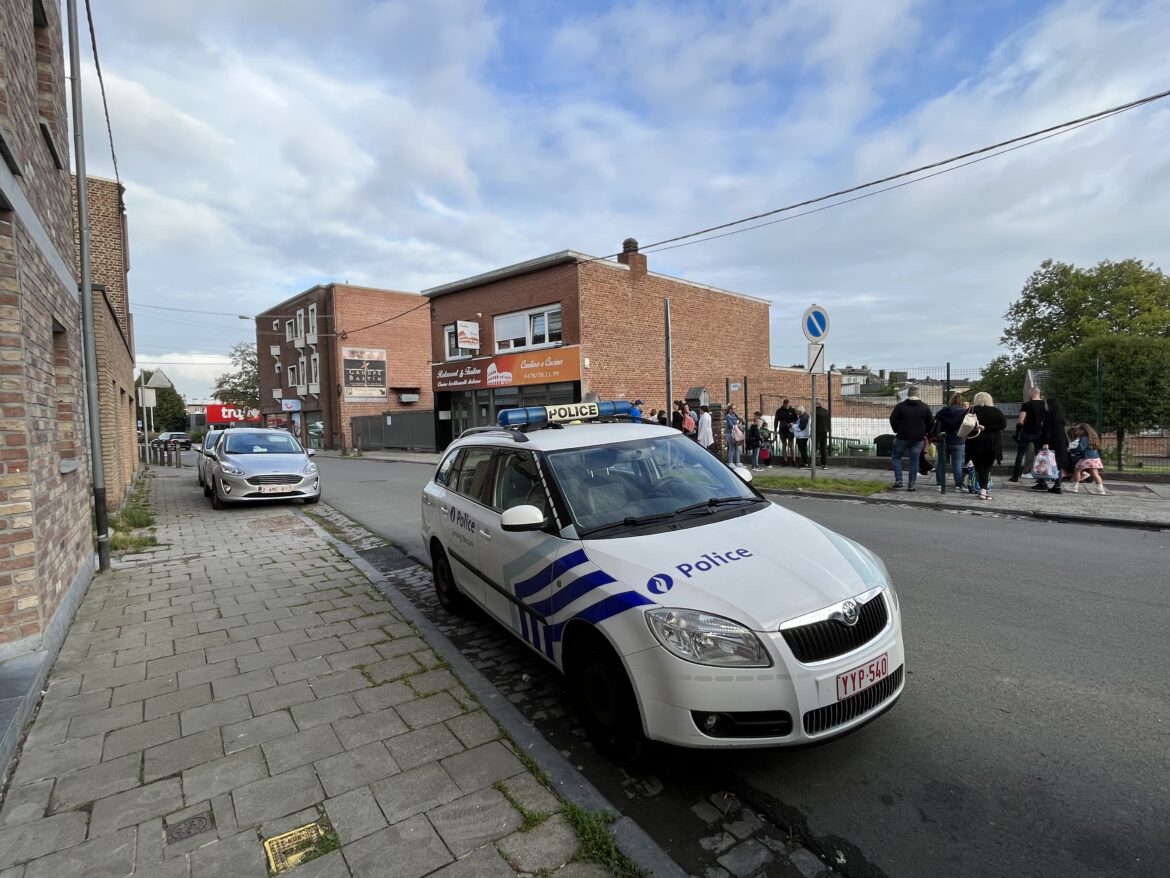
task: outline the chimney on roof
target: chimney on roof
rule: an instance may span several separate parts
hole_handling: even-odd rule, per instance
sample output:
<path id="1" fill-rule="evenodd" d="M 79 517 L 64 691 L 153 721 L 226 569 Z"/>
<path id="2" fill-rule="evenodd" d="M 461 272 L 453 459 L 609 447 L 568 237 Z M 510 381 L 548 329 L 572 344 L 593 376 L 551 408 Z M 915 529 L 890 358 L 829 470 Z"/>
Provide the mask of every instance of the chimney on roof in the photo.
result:
<path id="1" fill-rule="evenodd" d="M 645 256 L 639 253 L 639 246 L 637 240 L 631 237 L 624 240 L 622 246 L 622 252 L 618 257 L 619 262 L 628 266 L 632 277 L 637 278 L 644 277 L 647 272 L 647 261 Z"/>

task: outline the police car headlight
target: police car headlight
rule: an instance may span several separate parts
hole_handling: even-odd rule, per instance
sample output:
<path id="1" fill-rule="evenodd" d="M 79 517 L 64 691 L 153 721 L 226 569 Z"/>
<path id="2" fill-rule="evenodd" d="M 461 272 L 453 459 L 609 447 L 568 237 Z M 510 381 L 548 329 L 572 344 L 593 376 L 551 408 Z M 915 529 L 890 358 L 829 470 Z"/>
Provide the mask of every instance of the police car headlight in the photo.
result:
<path id="1" fill-rule="evenodd" d="M 718 616 L 687 609 L 661 608 L 647 611 L 646 618 L 651 631 L 664 648 L 679 658 L 700 664 L 730 667 L 766 667 L 772 664 L 765 647 L 751 630 L 735 622 Z"/>

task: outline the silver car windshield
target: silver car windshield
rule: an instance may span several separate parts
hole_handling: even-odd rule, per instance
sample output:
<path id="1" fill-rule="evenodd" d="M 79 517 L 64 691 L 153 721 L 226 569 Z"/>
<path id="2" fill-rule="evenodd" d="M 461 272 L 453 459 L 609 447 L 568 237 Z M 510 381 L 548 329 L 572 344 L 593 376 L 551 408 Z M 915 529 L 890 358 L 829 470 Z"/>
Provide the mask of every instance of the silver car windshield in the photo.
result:
<path id="1" fill-rule="evenodd" d="M 547 459 L 580 530 L 585 532 L 658 523 L 668 523 L 695 512 L 705 513 L 724 506 L 744 506 L 766 502 L 713 455 L 682 434 L 652 437 L 617 444 L 547 453 Z"/>
<path id="2" fill-rule="evenodd" d="M 236 455 L 255 454 L 302 454 L 303 449 L 294 437 L 289 434 L 280 433 L 264 434 L 255 434 L 227 431 L 228 435 L 221 440 L 223 444 L 223 453 Z"/>

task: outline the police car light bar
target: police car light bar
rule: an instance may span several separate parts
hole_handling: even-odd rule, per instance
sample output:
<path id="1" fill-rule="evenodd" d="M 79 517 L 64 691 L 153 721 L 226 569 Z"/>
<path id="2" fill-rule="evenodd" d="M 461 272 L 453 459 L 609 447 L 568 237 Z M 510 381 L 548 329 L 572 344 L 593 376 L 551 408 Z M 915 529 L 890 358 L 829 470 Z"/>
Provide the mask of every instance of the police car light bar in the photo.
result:
<path id="1" fill-rule="evenodd" d="M 633 405 L 627 401 L 575 403 L 550 406 L 533 406 L 521 408 L 506 409 L 499 412 L 498 421 L 501 427 L 509 428 L 527 425 L 539 425 L 589 420 L 630 414 Z"/>

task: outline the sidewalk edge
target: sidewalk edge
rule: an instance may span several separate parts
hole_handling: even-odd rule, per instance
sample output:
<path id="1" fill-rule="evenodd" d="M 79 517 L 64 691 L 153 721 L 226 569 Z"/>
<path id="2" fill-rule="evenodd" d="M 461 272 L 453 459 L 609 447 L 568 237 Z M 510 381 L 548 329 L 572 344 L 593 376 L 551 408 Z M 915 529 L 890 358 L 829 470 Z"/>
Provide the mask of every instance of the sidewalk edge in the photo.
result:
<path id="1" fill-rule="evenodd" d="M 302 513 L 302 518 L 372 582 L 401 614 L 420 630 L 428 642 L 435 646 L 457 676 L 471 691 L 520 748 L 547 774 L 557 793 L 579 807 L 590 811 L 606 810 L 618 816 L 609 830 L 619 850 L 649 875 L 686 877 L 686 872 L 633 820 L 624 816 L 597 788 L 580 774 L 490 682 L 462 654 L 455 645 L 400 592 L 387 577 L 365 560 L 350 546 L 329 533 L 310 517 Z"/>

